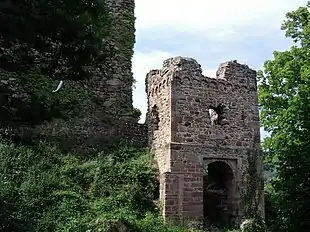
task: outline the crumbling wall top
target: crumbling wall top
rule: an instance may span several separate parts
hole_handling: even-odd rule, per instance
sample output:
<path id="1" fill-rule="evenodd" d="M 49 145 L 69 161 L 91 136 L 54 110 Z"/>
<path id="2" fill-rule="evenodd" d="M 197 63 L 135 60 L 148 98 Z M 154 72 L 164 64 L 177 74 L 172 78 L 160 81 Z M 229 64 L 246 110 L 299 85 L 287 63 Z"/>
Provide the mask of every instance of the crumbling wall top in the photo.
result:
<path id="1" fill-rule="evenodd" d="M 228 83 L 235 84 L 242 86 L 246 86 L 251 88 L 256 89 L 256 78 L 257 74 L 255 70 L 253 70 L 247 65 L 238 63 L 237 60 L 227 61 L 220 64 L 218 69 L 216 73 L 216 78 L 211 78 L 203 75 L 201 66 L 195 59 L 187 57 L 177 56 L 164 60 L 162 67 L 162 69 L 158 69 L 152 70 L 147 74 L 146 79 L 146 92 L 149 86 L 159 86 L 163 82 L 171 81 L 172 79 L 168 76 L 174 75 L 180 78 L 185 77 L 198 80 L 199 81 L 205 80 L 206 81 L 215 81 L 214 80 L 224 81 Z M 183 73 L 180 75 L 179 75 L 181 71 Z"/>
<path id="2" fill-rule="evenodd" d="M 201 65 L 194 59 L 193 58 L 178 56 L 176 57 L 175 57 L 164 60 L 163 65 L 163 69 L 167 69 L 180 68 L 193 71 L 202 73 Z"/>
<path id="3" fill-rule="evenodd" d="M 150 70 L 148 74 L 146 76 L 146 92 L 147 90 L 149 85 L 156 85 L 169 75 L 169 74 L 174 73 L 178 73 L 179 71 L 186 72 L 191 76 L 202 76 L 202 71 L 201 66 L 195 59 L 187 57 L 177 56 L 175 57 L 169 58 L 163 61 L 162 69 L 156 69 Z"/>
<path id="4" fill-rule="evenodd" d="M 245 64 L 241 64 L 236 61 L 238 60 L 231 60 L 233 61 L 228 61 L 220 64 L 218 69 L 216 73 L 216 78 L 221 79 L 225 79 L 231 81 L 243 82 L 242 80 L 244 77 L 252 79 L 256 79 L 256 71 L 250 68 L 249 67 L 249 66 Z"/>

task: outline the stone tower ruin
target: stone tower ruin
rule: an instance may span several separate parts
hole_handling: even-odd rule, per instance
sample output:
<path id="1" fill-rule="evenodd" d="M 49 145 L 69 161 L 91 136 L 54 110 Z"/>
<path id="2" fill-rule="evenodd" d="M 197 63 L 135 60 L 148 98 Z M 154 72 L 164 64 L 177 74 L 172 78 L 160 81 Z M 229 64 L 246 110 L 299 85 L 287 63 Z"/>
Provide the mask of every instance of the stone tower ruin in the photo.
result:
<path id="1" fill-rule="evenodd" d="M 215 78 L 203 77 L 201 66 L 192 58 L 176 57 L 165 60 L 161 70 L 151 70 L 146 76 L 146 88 L 148 99 L 148 107 L 147 120 L 149 145 L 154 153 L 158 164 L 160 176 L 160 199 L 165 219 L 173 220 L 179 224 L 186 225 L 190 223 L 199 223 L 215 224 L 219 222 L 229 224 L 239 223 L 244 216 L 244 208 L 241 197 L 247 185 L 246 176 L 249 153 L 260 152 L 259 115 L 257 94 L 256 71 L 252 70 L 246 65 L 231 61 L 220 64 Z M 263 197 L 260 197 L 259 203 L 263 215 Z M 259 156 L 257 168 L 262 171 L 261 159 Z M 262 196 L 263 191 L 259 190 L 257 194 Z"/>

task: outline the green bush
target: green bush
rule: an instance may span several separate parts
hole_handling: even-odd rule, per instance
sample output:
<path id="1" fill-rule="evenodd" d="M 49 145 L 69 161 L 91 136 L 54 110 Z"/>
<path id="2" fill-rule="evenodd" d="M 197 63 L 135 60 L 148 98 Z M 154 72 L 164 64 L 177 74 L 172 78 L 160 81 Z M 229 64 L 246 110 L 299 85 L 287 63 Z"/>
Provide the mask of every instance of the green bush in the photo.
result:
<path id="1" fill-rule="evenodd" d="M 8 141 L 1 140 L 0 147 L 0 202 L 0 231 L 33 232 L 38 231 L 42 232 L 49 231 L 61 232 L 68 231 L 80 232 L 105 231 L 113 231 L 117 227 L 125 226 L 135 232 L 159 231 L 180 232 L 185 230 L 168 224 L 164 225 L 153 201 L 153 194 L 156 188 L 156 169 L 151 155 L 143 149 L 122 148 L 116 151 L 106 154 L 100 154 L 96 157 L 85 159 L 69 154 L 62 154 L 55 148 L 43 143 L 31 148 L 23 146 L 18 146 Z"/>

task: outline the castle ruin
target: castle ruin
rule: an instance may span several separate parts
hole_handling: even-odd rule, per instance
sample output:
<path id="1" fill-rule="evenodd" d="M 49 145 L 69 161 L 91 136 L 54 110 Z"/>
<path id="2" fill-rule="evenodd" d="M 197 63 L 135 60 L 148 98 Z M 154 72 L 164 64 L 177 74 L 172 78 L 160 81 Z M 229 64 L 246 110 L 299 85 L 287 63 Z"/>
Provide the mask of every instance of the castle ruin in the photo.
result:
<path id="1" fill-rule="evenodd" d="M 232 224 L 237 223 L 244 217 L 244 207 L 241 202 L 241 194 L 247 185 L 246 177 L 247 157 L 250 152 L 259 152 L 260 148 L 259 131 L 259 119 L 257 93 L 256 72 L 245 65 L 232 61 L 221 64 L 214 79 L 202 75 L 201 67 L 194 59 L 181 57 L 170 58 L 165 61 L 161 70 L 152 70 L 147 74 L 146 83 L 146 90 L 148 98 L 148 111 L 145 124 L 138 124 L 136 119 L 125 113 L 132 111 L 132 85 L 134 81 L 131 70 L 132 64 L 133 49 L 135 40 L 134 17 L 135 0 L 105 0 L 112 20 L 111 32 L 108 39 L 110 49 L 116 51 L 110 59 L 111 72 L 94 77 L 89 83 L 85 83 L 99 103 L 96 112 L 91 112 L 81 118 L 49 122 L 35 129 L 34 135 L 51 141 L 55 140 L 67 150 L 84 153 L 102 150 L 106 145 L 105 139 L 110 138 L 114 141 L 116 136 L 125 140 L 129 145 L 144 147 L 149 146 L 154 153 L 157 161 L 160 175 L 160 199 L 163 209 L 163 217 L 184 225 L 193 222 L 200 223 L 204 222 L 213 223 L 219 220 Z M 112 121 L 107 121 L 106 111 L 118 113 L 109 117 Z M 260 205 L 262 212 L 264 203 L 262 198 Z M 259 165 L 257 169 L 261 170 L 263 166 Z"/>
<path id="2" fill-rule="evenodd" d="M 186 225 L 190 222 L 201 223 L 205 222 L 214 223 L 218 220 L 231 224 L 238 223 L 244 216 L 244 208 L 241 195 L 247 186 L 246 173 L 248 153 L 260 150 L 259 119 L 257 93 L 256 72 L 245 65 L 232 61 L 221 64 L 215 78 L 203 77 L 200 65 L 193 59 L 181 57 L 170 58 L 164 61 L 162 70 L 153 70 L 148 73 L 146 79 L 146 90 L 148 98 L 148 111 L 145 124 L 139 124 L 136 120 L 125 113 L 132 111 L 132 90 L 133 78 L 131 69 L 133 50 L 135 39 L 134 19 L 135 0 L 106 0 L 113 26 L 110 34 L 109 43 L 113 50 L 117 51 L 111 59 L 111 78 L 107 80 L 105 76 L 95 77 L 91 82 L 90 87 L 93 93 L 101 102 L 95 117 L 88 115 L 74 126 L 69 127 L 65 135 L 57 135 L 65 146 L 75 149 L 90 151 L 99 150 L 106 146 L 105 138 L 118 138 L 133 146 L 150 147 L 157 161 L 160 175 L 160 201 L 162 205 L 164 220 L 173 220 L 179 224 Z M 105 116 L 100 112 L 109 109 L 119 115 L 113 115 L 113 122 L 103 122 Z M 215 120 L 211 120 L 210 111 L 216 114 Z M 262 198 L 260 204 L 263 215 L 264 202 Z M 258 165 L 258 169 L 262 170 L 262 165 Z"/>
<path id="3" fill-rule="evenodd" d="M 256 71 L 252 70 L 246 65 L 239 64 L 235 61 L 226 62 L 220 65 L 215 78 L 203 77 L 201 66 L 192 58 L 176 57 L 165 60 L 161 70 L 151 70 L 146 76 L 146 88 L 148 99 L 148 110 L 147 121 L 149 145 L 154 153 L 158 164 L 160 175 L 160 200 L 162 204 L 164 218 L 175 221 L 180 224 L 198 223 L 235 225 L 245 216 L 241 196 L 247 186 L 246 175 L 249 152 L 259 152 L 260 148 L 258 99 L 257 94 Z M 260 201 L 260 208 L 263 209 L 263 197 Z M 212 119 L 210 111 L 217 116 Z"/>

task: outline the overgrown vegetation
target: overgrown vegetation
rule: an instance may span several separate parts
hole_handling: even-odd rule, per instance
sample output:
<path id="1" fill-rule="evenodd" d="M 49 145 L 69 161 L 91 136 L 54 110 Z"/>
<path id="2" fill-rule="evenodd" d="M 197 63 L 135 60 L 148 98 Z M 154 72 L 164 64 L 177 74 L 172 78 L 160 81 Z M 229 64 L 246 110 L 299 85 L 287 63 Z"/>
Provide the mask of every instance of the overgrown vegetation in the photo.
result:
<path id="1" fill-rule="evenodd" d="M 128 148 L 121 148 L 120 150 L 105 154 L 101 154 L 84 160 L 71 154 L 62 154 L 55 148 L 43 143 L 33 148 L 15 145 L 8 141 L 2 140 L 0 144 L 0 199 L 0 231 L 19 231 L 23 232 L 66 231 L 112 231 L 113 226 L 117 227 L 124 226 L 138 232 L 170 231 L 175 232 L 184 230 L 176 227 L 163 225 L 156 204 L 152 201 L 155 188 L 156 169 L 152 157 L 147 151 Z"/>
<path id="2" fill-rule="evenodd" d="M 106 51 L 106 43 L 104 39 L 108 36 L 110 29 L 110 21 L 105 6 L 105 1 L 88 0 L 84 1 L 63 1 L 59 0 L 49 1 L 31 0 L 33 1 L 15 1 L 7 0 L 1 2 L 0 26 L 1 28 L 1 68 L 7 71 L 17 72 L 27 72 L 35 66 L 40 72 L 57 80 L 62 79 L 83 80 L 91 74 L 87 68 L 92 68 L 96 65 L 102 66 L 104 59 L 108 57 Z"/>
<path id="3" fill-rule="evenodd" d="M 27 1 L 15 1 L 8 0 L 0 2 L 0 26 L 1 30 L 0 39 L 0 123 L 0 127 L 15 127 L 23 125 L 36 125 L 54 118 L 62 118 L 67 119 L 85 112 L 90 109 L 94 100 L 90 92 L 85 86 L 85 80 L 97 75 L 106 75 L 109 69 L 106 62 L 113 52 L 113 47 L 107 44 L 111 24 L 110 19 L 105 7 L 105 1 L 88 0 L 84 1 L 62 1 L 58 0 L 52 1 L 41 1 L 37 0 Z M 52 93 L 60 80 L 65 80 L 64 85 L 65 91 L 61 91 L 56 95 Z"/>
<path id="4" fill-rule="evenodd" d="M 244 207 L 244 214 L 246 219 L 251 220 L 251 222 L 245 229 L 244 227 L 244 232 L 267 232 L 267 230 L 264 219 L 263 217 L 264 213 L 260 207 L 263 201 L 264 183 L 262 169 L 262 158 L 259 150 L 255 149 L 254 145 L 253 149 L 249 149 L 247 153 L 247 169 L 244 177 L 247 183 L 245 191 L 242 194 L 242 204 Z M 253 141 L 257 142 L 259 138 L 259 134 L 258 133 Z"/>

